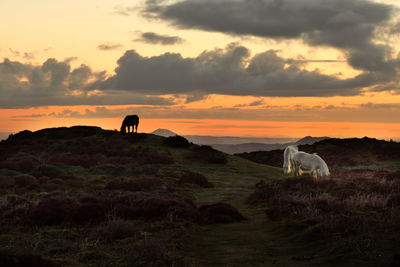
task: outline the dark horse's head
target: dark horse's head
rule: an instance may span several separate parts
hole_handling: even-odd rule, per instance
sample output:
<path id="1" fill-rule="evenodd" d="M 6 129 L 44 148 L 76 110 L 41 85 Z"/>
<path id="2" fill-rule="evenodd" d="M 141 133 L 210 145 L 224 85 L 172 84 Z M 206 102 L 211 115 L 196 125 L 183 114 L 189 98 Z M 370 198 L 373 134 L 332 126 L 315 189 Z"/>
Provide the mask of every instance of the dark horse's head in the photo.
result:
<path id="1" fill-rule="evenodd" d="M 139 122 L 139 117 L 136 115 L 129 115 L 127 116 L 126 116 L 122 123 L 121 128 L 121 133 L 126 133 L 126 129 L 128 128 L 128 134 L 130 131 L 130 127 L 132 127 L 132 132 L 134 132 L 134 128 L 135 129 L 137 133 L 137 129 Z"/>
<path id="2" fill-rule="evenodd" d="M 120 131 L 122 133 L 126 133 L 126 126 L 125 126 L 122 124 Z"/>

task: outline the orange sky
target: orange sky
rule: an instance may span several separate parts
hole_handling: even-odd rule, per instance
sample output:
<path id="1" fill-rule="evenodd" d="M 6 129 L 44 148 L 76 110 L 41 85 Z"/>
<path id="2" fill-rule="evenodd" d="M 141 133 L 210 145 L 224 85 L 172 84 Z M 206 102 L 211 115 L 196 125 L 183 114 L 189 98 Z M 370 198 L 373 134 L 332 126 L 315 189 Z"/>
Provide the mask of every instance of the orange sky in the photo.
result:
<path id="1" fill-rule="evenodd" d="M 287 25 L 282 25 L 282 35 L 263 36 L 250 28 L 242 34 L 233 28 L 224 32 L 219 24 L 209 25 L 210 20 L 200 21 L 194 26 L 184 21 L 164 19 L 159 13 L 157 20 L 142 15 L 146 1 L 112 0 L 62 1 L 40 0 L 1 0 L 0 5 L 0 96 L 0 132 L 11 133 L 27 129 L 34 130 L 50 127 L 81 125 L 95 125 L 108 129 L 118 129 L 122 118 L 127 114 L 136 113 L 141 117 L 140 132 L 150 132 L 158 128 L 165 128 L 180 134 L 231 136 L 270 136 L 301 137 L 307 135 L 317 136 L 360 137 L 366 136 L 389 139 L 400 139 L 400 89 L 398 85 L 399 76 L 390 77 L 371 67 L 379 63 L 367 64 L 362 60 L 374 58 L 360 48 L 364 46 L 379 49 L 381 45 L 387 47 L 383 59 L 398 72 L 400 65 L 398 55 L 400 44 L 400 30 L 396 31 L 394 25 L 400 25 L 396 6 L 400 8 L 400 2 L 392 0 L 364 0 L 365 4 L 382 3 L 394 11 L 389 15 L 382 13 L 381 21 L 371 21 L 359 10 L 343 10 L 328 20 L 327 25 L 333 22 L 368 25 L 375 29 L 368 35 L 360 37 L 360 44 L 342 39 L 340 44 L 327 38 L 321 45 L 314 44 L 320 40 L 307 32 L 307 27 L 295 37 L 287 37 L 283 33 Z M 202 55 L 225 64 L 224 58 L 230 55 L 230 47 L 245 48 L 248 54 L 241 59 L 239 75 L 246 74 L 242 79 L 252 79 L 257 73 L 246 76 L 255 61 L 261 71 L 280 70 L 275 73 L 249 80 L 257 87 L 263 79 L 269 79 L 267 85 L 279 79 L 317 77 L 316 84 L 332 79 L 332 83 L 353 79 L 362 74 L 369 74 L 378 81 L 367 85 L 360 91 L 347 94 L 340 91 L 327 95 L 318 95 L 318 90 L 312 91 L 315 96 L 304 97 L 292 88 L 278 97 L 273 97 L 275 88 L 264 90 L 250 88 L 234 88 L 238 82 L 212 88 L 190 85 L 190 78 L 185 88 L 175 90 L 174 85 L 155 88 L 146 84 L 137 88 L 130 83 L 125 88 L 82 89 L 97 79 L 102 82 L 111 77 L 118 79 L 116 69 L 127 50 L 135 50 L 141 61 L 148 61 L 150 66 L 174 53 L 180 53 L 174 61 L 205 63 Z M 333 32 L 336 28 L 328 29 L 313 25 L 317 32 L 327 30 L 319 39 L 331 34 L 341 40 L 342 34 Z M 107 97 L 96 100 L 67 100 L 72 96 L 91 96 L 96 94 Z M 56 61 L 48 68 L 58 68 L 53 77 L 45 70 L 44 62 L 53 57 Z M 33 73 L 42 71 L 44 82 L 39 86 L 34 83 Z M 155 33 L 160 40 L 152 41 L 143 39 L 142 33 Z M 72 77 L 82 63 L 90 69 L 90 74 L 86 77 L 82 67 L 80 74 Z M 69 72 L 60 84 L 51 82 L 64 71 Z M 181 41 L 171 44 L 164 44 L 160 41 L 177 36 Z M 214 68 L 230 82 L 229 70 Z M 270 51 L 270 57 L 255 59 L 266 51 Z M 162 71 L 149 79 L 163 79 Z M 16 65 L 11 68 L 17 74 L 10 74 L 9 61 Z M 299 90 L 308 90 L 298 81 Z M 196 70 L 213 66 L 213 62 Z M 360 51 L 363 56 L 352 59 Z M 229 68 L 235 61 L 221 67 Z M 357 31 L 349 36 L 358 38 Z M 220 80 L 211 73 L 210 79 Z M 138 103 L 128 102 L 138 97 Z M 301 2 L 287 1 L 295 5 Z M 233 68 L 233 79 L 237 70 Z M 224 23 L 223 19 L 215 23 Z M 246 87 L 246 82 L 240 85 Z"/>

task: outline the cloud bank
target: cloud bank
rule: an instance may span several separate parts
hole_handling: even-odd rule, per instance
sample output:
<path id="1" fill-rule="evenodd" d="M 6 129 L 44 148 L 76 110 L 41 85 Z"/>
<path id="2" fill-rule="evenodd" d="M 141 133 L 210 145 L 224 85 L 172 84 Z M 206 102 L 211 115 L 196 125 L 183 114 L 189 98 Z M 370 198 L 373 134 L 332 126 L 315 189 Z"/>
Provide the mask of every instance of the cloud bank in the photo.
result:
<path id="1" fill-rule="evenodd" d="M 106 76 L 105 72 L 93 72 L 89 66 L 85 65 L 72 69 L 69 60 L 61 61 L 51 58 L 40 65 L 34 65 L 6 59 L 0 63 L 0 93 L 3 97 L 0 100 L 0 108 L 21 108 L 56 105 L 124 105 L 133 104 L 156 105 L 168 105 L 173 103 L 171 100 L 155 96 L 148 96 L 132 92 L 117 92 L 113 90 L 103 92 L 89 89 L 89 85 L 96 81 L 100 81 L 105 80 Z"/>
<path id="2" fill-rule="evenodd" d="M 387 4 L 379 3 L 368 0 L 232 0 L 186 0 L 174 2 L 159 0 L 147 0 L 142 12 L 144 16 L 165 20 L 177 27 L 191 29 L 197 29 L 236 35 L 245 35 L 276 39 L 300 39 L 312 46 L 329 46 L 342 50 L 347 56 L 348 62 L 353 68 L 366 71 L 393 71 L 398 64 L 390 59 L 391 48 L 387 45 L 374 43 L 374 37 L 379 27 L 388 26 L 396 11 L 395 7 Z M 396 29 L 395 24 L 390 27 Z"/>
<path id="3" fill-rule="evenodd" d="M 209 51 L 205 51 L 196 57 L 184 57 L 176 53 L 166 53 L 158 56 L 148 57 L 141 56 L 134 50 L 127 51 L 118 61 L 115 75 L 104 80 L 93 84 L 91 88 L 103 91 L 112 90 L 129 91 L 158 95 L 174 94 L 205 95 L 212 94 L 266 96 L 318 96 L 357 95 L 365 88 L 385 82 L 387 78 L 386 74 L 379 73 L 365 72 L 353 78 L 347 79 L 341 79 L 335 76 L 326 75 L 316 71 L 307 71 L 295 60 L 286 59 L 281 57 L 273 49 L 250 57 L 250 51 L 245 47 L 232 43 L 224 49 L 217 49 Z"/>

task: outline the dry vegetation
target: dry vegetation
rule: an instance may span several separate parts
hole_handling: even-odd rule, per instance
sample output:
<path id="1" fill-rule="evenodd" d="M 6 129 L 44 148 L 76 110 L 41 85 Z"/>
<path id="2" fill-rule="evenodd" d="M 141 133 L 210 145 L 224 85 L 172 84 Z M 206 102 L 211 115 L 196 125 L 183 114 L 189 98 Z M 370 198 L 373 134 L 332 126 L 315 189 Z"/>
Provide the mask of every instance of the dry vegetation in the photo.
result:
<path id="1" fill-rule="evenodd" d="M 400 255 L 395 244 L 399 241 L 400 221 L 400 143 L 380 141 L 373 139 L 364 138 L 362 139 L 326 140 L 312 145 L 300 146 L 300 150 L 311 152 L 318 152 L 327 162 L 331 171 L 331 177 L 327 179 L 315 179 L 309 175 L 268 182 L 261 181 L 256 186 L 255 191 L 247 200 L 249 204 L 266 208 L 265 213 L 269 219 L 283 223 L 287 228 L 296 231 L 302 240 L 330 240 L 332 253 L 347 253 L 355 251 L 355 257 L 362 257 L 370 260 L 373 265 L 380 263 L 384 266 L 395 265 Z M 271 155 L 270 161 L 275 165 L 283 163 L 278 160 L 277 154 L 283 155 L 283 151 L 271 151 L 246 154 L 247 158 L 256 157 L 258 161 Z"/>
<path id="2" fill-rule="evenodd" d="M 184 232 L 194 224 L 224 223 L 242 220 L 241 214 L 228 204 L 217 204 L 218 207 L 212 210 L 197 206 L 193 194 L 198 189 L 212 186 L 204 175 L 188 170 L 182 165 L 186 162 L 195 163 L 199 160 L 192 156 L 198 147 L 180 138 L 166 139 L 158 136 L 142 134 L 124 135 L 111 131 L 105 131 L 96 127 L 73 127 L 40 130 L 36 132 L 25 131 L 12 136 L 0 144 L 0 266 L 47 266 L 92 264 L 98 266 L 166 266 L 186 264 L 178 248 Z M 226 155 L 211 149 L 211 156 L 218 155 L 221 164 Z M 207 158 L 199 161 L 211 161 Z"/>

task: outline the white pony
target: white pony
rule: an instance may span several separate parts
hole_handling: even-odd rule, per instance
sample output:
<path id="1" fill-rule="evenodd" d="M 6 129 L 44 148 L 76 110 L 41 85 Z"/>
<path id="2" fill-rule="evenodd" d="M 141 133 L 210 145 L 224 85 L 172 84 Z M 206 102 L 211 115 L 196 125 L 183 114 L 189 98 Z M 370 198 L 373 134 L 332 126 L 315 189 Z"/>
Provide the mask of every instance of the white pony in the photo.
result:
<path id="1" fill-rule="evenodd" d="M 310 170 L 312 175 L 317 178 L 319 174 L 319 176 L 329 176 L 330 174 L 328 167 L 324 160 L 319 156 L 316 153 L 312 154 L 300 151 L 295 153 L 292 158 L 293 163 L 295 167 L 295 170 L 294 175 L 296 176 L 300 174 L 300 168 Z"/>
<path id="2" fill-rule="evenodd" d="M 298 147 L 293 145 L 286 147 L 286 149 L 284 151 L 284 161 L 283 168 L 284 174 L 288 174 L 294 171 L 294 166 L 292 160 L 293 156 L 297 151 L 298 153 Z"/>

